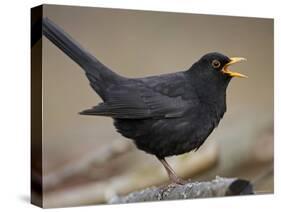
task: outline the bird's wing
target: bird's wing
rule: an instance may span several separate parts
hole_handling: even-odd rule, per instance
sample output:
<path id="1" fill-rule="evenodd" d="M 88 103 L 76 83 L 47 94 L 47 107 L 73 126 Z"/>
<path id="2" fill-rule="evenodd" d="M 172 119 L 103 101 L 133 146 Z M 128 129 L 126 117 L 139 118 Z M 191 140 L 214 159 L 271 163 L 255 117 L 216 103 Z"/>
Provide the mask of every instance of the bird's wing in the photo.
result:
<path id="1" fill-rule="evenodd" d="M 180 117 L 189 109 L 195 107 L 198 103 L 198 99 L 192 87 L 183 77 L 180 73 L 176 74 L 173 74 L 151 77 L 128 81 L 127 83 L 111 89 L 110 95 L 105 102 L 98 105 L 90 109 L 80 112 L 84 115 L 97 115 L 110 116 L 114 118 L 133 119 L 156 118 L 173 118 Z"/>

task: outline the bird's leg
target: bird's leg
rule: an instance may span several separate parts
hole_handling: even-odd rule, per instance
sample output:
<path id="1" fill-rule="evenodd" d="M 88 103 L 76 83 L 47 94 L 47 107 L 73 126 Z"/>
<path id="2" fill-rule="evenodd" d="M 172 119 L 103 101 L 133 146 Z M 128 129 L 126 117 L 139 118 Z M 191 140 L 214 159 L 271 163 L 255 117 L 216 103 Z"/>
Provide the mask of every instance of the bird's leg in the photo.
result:
<path id="1" fill-rule="evenodd" d="M 185 181 L 176 175 L 175 171 L 172 168 L 167 162 L 165 159 L 166 158 L 158 158 L 165 168 L 168 174 L 169 178 L 172 182 L 177 184 L 184 185 L 185 183 Z"/>

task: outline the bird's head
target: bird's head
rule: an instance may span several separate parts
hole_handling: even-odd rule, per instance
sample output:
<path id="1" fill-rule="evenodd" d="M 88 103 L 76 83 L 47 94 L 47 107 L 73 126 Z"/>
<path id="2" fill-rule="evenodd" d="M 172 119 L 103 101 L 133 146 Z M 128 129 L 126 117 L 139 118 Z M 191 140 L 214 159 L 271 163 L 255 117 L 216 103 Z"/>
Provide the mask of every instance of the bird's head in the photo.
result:
<path id="1" fill-rule="evenodd" d="M 212 52 L 214 53 L 209 53 L 200 58 L 197 62 L 193 64 L 191 68 L 185 73 L 191 73 L 187 75 L 189 75 L 193 83 L 194 87 L 196 87 L 197 92 L 199 96 L 204 97 L 204 99 L 209 102 L 216 102 L 222 100 L 224 105 L 226 90 L 228 85 L 230 81 L 233 77 L 247 78 L 247 76 L 237 72 L 230 71 L 229 66 L 246 59 L 239 57 L 232 57 L 230 58 L 220 53 Z"/>
<path id="2" fill-rule="evenodd" d="M 232 78 L 235 77 L 243 78 L 247 78 L 247 76 L 240 73 L 231 71 L 229 70 L 229 66 L 242 61 L 244 61 L 247 59 L 240 57 L 232 57 L 230 58 L 220 53 L 214 52 L 213 53 L 209 53 L 200 58 L 198 62 L 194 65 L 198 67 L 196 69 L 200 70 L 200 74 L 208 76 L 211 78 L 214 77 L 220 79 L 224 79 L 228 81 Z"/>

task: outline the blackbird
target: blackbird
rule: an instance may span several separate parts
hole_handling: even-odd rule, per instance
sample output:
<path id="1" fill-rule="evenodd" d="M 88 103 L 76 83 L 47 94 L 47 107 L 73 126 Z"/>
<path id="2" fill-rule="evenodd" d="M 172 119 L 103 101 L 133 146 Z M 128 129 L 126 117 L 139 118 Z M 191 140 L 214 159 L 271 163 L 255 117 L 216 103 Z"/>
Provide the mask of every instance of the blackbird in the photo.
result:
<path id="1" fill-rule="evenodd" d="M 52 42 L 80 66 L 85 72 L 91 86 L 103 101 L 92 108 L 84 110 L 79 114 L 86 115 L 106 116 L 113 118 L 115 127 L 119 133 L 128 138 L 133 140 L 137 148 L 151 154 L 156 156 L 164 166 L 168 174 L 170 180 L 174 183 L 183 184 L 184 180 L 177 176 L 176 174 L 166 161 L 165 157 L 182 154 L 199 148 L 218 124 L 226 111 L 226 90 L 230 81 L 234 77 L 246 77 L 245 75 L 235 72 L 229 71 L 229 66 L 245 59 L 240 57 L 234 57 L 230 58 L 220 53 L 215 52 L 206 54 L 197 61 L 187 70 L 174 73 L 160 75 L 140 78 L 128 78 L 115 73 L 99 61 L 92 55 L 83 48 L 72 38 L 48 18 L 43 18 L 43 34 Z"/>

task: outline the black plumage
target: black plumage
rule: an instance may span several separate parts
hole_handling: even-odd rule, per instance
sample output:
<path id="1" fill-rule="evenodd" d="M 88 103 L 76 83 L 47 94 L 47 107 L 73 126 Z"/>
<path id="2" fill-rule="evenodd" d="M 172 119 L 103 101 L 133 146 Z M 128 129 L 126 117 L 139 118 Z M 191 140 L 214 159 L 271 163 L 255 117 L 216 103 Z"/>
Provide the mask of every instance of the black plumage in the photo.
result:
<path id="1" fill-rule="evenodd" d="M 43 34 L 66 54 L 83 68 L 89 81 L 91 86 L 98 94 L 102 98 L 103 102 L 92 108 L 83 111 L 79 114 L 88 115 L 108 116 L 113 118 L 115 127 L 119 133 L 128 138 L 132 139 L 138 148 L 148 153 L 155 155 L 162 163 L 166 169 L 172 182 L 182 183 L 165 160 L 165 157 L 169 156 L 182 154 L 199 148 L 217 125 L 226 111 L 226 89 L 232 77 L 245 77 L 244 75 L 229 71 L 227 67 L 231 64 L 242 60 L 244 58 L 231 58 L 219 53 L 210 53 L 203 56 L 187 70 L 174 73 L 142 78 L 127 78 L 119 75 L 111 70 L 100 62 L 93 56 L 85 50 L 59 27 L 47 18 L 43 19 Z"/>

